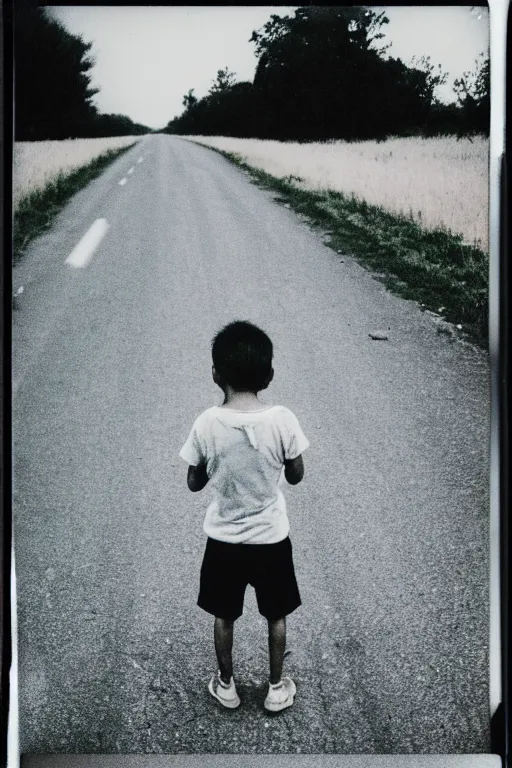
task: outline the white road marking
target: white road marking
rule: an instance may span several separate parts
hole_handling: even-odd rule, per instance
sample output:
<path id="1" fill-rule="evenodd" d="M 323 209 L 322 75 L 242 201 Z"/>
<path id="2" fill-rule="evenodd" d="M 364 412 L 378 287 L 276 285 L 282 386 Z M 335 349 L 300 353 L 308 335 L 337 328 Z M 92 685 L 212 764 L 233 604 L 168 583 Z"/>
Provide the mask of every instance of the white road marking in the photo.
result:
<path id="1" fill-rule="evenodd" d="M 127 173 L 130 174 L 132 174 L 134 170 L 134 167 L 131 167 L 128 171 Z"/>
<path id="2" fill-rule="evenodd" d="M 122 186 L 125 184 L 126 184 L 127 180 L 125 176 L 124 178 L 123 178 L 119 181 L 119 185 Z"/>
<path id="3" fill-rule="evenodd" d="M 142 163 L 144 158 L 142 156 L 138 158 L 137 163 Z"/>
<path id="4" fill-rule="evenodd" d="M 98 219 L 92 225 L 86 233 L 81 239 L 67 258 L 65 263 L 77 268 L 83 268 L 87 266 L 91 259 L 94 253 L 109 228 L 108 220 L 104 219 Z"/>

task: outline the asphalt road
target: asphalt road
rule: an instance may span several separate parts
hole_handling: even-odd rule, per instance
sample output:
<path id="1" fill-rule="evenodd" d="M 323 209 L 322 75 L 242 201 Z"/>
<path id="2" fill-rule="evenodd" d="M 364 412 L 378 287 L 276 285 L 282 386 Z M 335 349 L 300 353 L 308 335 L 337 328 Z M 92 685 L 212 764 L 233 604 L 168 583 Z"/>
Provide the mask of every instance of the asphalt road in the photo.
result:
<path id="1" fill-rule="evenodd" d="M 433 320 L 414 304 L 394 296 L 349 256 L 340 257 L 323 243 L 321 236 L 215 152 L 170 136 L 151 136 L 129 151 L 69 203 L 49 232 L 34 242 L 14 273 L 14 290 L 24 286 L 13 315 L 14 513 L 18 592 L 20 723 L 22 752 L 260 752 L 349 753 L 484 752 L 489 750 L 488 657 L 488 363 L 483 352 L 437 333 Z M 260 324 L 275 342 L 275 380 L 262 398 L 294 410 L 309 440 L 304 483 L 287 491 L 292 543 L 303 606 L 289 618 L 286 670 L 298 683 L 295 706 L 275 717 L 262 710 L 267 678 L 266 626 L 257 611 L 253 592 L 247 593 L 245 614 L 235 626 L 235 672 L 243 706 L 229 713 L 209 697 L 206 685 L 215 666 L 212 619 L 195 606 L 203 547 L 202 519 L 210 491 L 192 495 L 186 488 L 186 466 L 177 455 L 197 414 L 222 399 L 211 379 L 210 340 L 221 325 L 238 317 Z M 87 268 L 73 268 L 64 262 L 94 220 L 105 218 L 110 226 Z M 369 331 L 389 328 L 389 341 L 371 341 Z"/>

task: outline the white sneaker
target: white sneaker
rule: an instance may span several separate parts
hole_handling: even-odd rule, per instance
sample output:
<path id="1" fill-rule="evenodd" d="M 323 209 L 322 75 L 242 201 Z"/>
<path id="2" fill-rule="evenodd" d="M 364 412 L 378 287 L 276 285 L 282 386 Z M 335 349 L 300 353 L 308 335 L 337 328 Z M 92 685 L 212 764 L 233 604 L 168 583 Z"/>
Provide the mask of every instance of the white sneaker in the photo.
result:
<path id="1" fill-rule="evenodd" d="M 234 682 L 233 677 L 231 679 L 229 685 L 222 681 L 220 671 L 215 675 L 213 676 L 208 685 L 209 692 L 225 707 L 234 709 L 239 706 L 241 702 L 238 696 Z"/>
<path id="2" fill-rule="evenodd" d="M 280 711 L 292 705 L 294 701 L 294 697 L 296 692 L 296 685 L 290 677 L 283 677 L 280 682 L 274 685 L 269 683 L 269 690 L 263 706 L 269 711 L 275 712 Z"/>

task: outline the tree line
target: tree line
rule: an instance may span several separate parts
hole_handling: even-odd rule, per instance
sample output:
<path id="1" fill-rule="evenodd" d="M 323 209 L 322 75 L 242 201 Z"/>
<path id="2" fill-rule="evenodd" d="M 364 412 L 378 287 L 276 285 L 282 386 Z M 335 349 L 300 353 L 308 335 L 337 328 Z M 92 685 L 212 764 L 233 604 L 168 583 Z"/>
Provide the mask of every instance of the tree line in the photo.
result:
<path id="1" fill-rule="evenodd" d="M 253 82 L 238 82 L 228 69 L 219 70 L 208 94 L 203 99 L 197 99 L 192 88 L 184 97 L 182 114 L 169 122 L 165 129 L 168 133 L 214 135 L 302 141 L 337 139 L 352 140 L 383 139 L 389 136 L 454 134 L 461 136 L 489 132 L 490 110 L 490 59 L 483 57 L 476 70 L 455 81 L 455 102 L 443 105 L 435 95 L 435 88 L 446 83 L 448 76 L 427 57 L 414 60 L 409 67 L 401 59 L 384 55 L 389 47 L 382 45 L 382 26 L 390 22 L 385 15 L 364 7 L 327 7 L 309 6 L 296 9 L 293 16 L 272 16 L 262 29 L 253 32 L 251 40 L 255 45 L 258 62 Z"/>
<path id="2" fill-rule="evenodd" d="M 14 10 L 14 137 L 16 141 L 34 141 L 52 139 L 103 137 L 144 134 L 150 131 L 149 127 L 134 122 L 125 115 L 99 113 L 92 99 L 99 90 L 92 87 L 90 71 L 95 62 L 90 54 L 92 43 L 85 42 L 82 37 L 71 34 L 57 21 L 51 18 L 45 11 L 33 5 L 20 2 Z"/>
<path id="3" fill-rule="evenodd" d="M 170 121 L 164 130 L 170 133 L 221 135 L 303 141 L 334 139 L 382 139 L 388 136 L 454 134 L 461 136 L 489 132 L 490 106 L 490 59 L 484 56 L 476 70 L 455 81 L 456 102 L 444 105 L 434 96 L 436 87 L 445 83 L 448 76 L 424 57 L 407 66 L 400 59 L 385 56 L 387 47 L 382 45 L 382 27 L 389 22 L 385 15 L 363 7 L 305 7 L 298 8 L 292 17 L 272 15 L 268 22 L 251 36 L 258 62 L 253 82 L 238 82 L 229 69 L 219 70 L 207 96 L 198 100 L 192 88 L 183 98 L 184 113 Z M 16 141 L 145 134 L 151 130 L 121 114 L 100 114 L 92 99 L 99 90 L 91 87 L 92 44 L 71 33 L 31 1 L 16 3 L 14 33 L 15 137 Z"/>

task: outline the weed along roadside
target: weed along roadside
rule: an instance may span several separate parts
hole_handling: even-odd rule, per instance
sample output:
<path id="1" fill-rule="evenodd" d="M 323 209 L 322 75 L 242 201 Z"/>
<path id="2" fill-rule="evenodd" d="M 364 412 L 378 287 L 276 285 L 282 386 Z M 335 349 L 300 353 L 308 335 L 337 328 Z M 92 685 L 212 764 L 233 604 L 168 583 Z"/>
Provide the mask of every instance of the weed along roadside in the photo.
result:
<path id="1" fill-rule="evenodd" d="M 441 332 L 448 323 L 460 328 L 469 339 L 486 349 L 488 330 L 488 255 L 477 246 L 464 243 L 462 237 L 441 229 L 425 230 L 410 217 L 393 214 L 357 198 L 336 191 L 308 190 L 298 185 L 303 181 L 295 176 L 277 178 L 247 163 L 236 154 L 210 147 L 250 174 L 256 183 L 280 194 L 276 199 L 307 218 L 312 225 L 328 229 L 330 237 L 326 244 L 340 254 L 352 255 L 359 263 L 372 271 L 390 290 L 404 298 L 418 302 L 422 308 L 440 315 L 447 323 L 438 325 Z"/>
<path id="2" fill-rule="evenodd" d="M 127 146 L 116 149 L 111 149 L 104 152 L 85 165 L 67 173 L 63 171 L 41 189 L 36 189 L 22 197 L 18 203 L 13 218 L 13 250 L 12 259 L 14 265 L 22 258 L 24 250 L 31 241 L 49 228 L 56 216 L 73 195 L 85 187 L 91 181 L 99 176 L 113 161 L 133 147 L 136 141 Z"/>

